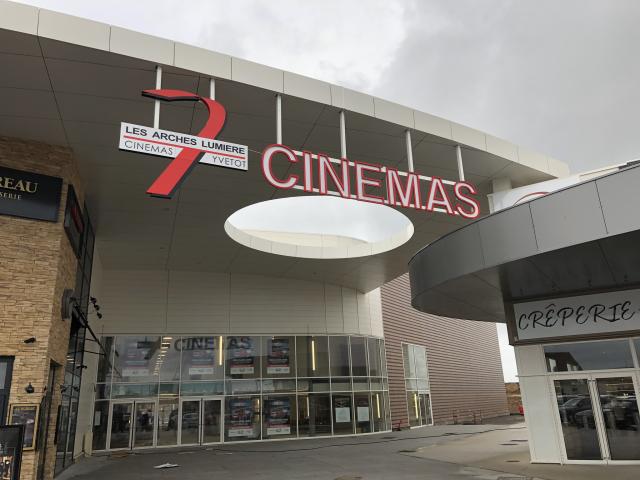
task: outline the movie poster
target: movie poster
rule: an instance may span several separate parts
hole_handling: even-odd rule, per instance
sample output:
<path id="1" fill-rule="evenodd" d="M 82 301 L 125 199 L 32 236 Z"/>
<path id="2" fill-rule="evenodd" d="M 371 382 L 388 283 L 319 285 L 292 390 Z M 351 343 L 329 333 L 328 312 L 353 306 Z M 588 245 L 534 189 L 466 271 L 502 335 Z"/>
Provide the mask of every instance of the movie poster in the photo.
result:
<path id="1" fill-rule="evenodd" d="M 253 437 L 254 432 L 253 425 L 253 415 L 252 398 L 241 399 L 235 398 L 229 401 L 229 417 L 228 437 Z"/>
<path id="2" fill-rule="evenodd" d="M 188 365 L 188 372 L 189 376 L 207 375 L 213 375 L 216 362 L 216 337 L 193 337 L 184 339 L 181 346 L 184 364 Z"/>
<path id="3" fill-rule="evenodd" d="M 287 435 L 291 433 L 290 421 L 291 417 L 290 399 L 286 397 L 281 398 L 265 400 L 264 404 L 266 420 L 266 431 L 267 435 Z"/>
<path id="4" fill-rule="evenodd" d="M 150 375 L 150 370 L 149 365 L 150 359 L 153 353 L 153 348 L 158 346 L 158 341 L 139 341 L 135 339 L 126 340 L 123 362 L 122 377 L 146 377 Z"/>
<path id="5" fill-rule="evenodd" d="M 268 340 L 267 365 L 267 374 L 290 374 L 290 349 L 289 338 L 273 338 Z"/>
<path id="6" fill-rule="evenodd" d="M 253 374 L 255 371 L 255 366 L 256 350 L 254 338 L 246 336 L 239 336 L 237 337 L 228 337 L 227 347 L 229 362 L 229 374 Z"/>

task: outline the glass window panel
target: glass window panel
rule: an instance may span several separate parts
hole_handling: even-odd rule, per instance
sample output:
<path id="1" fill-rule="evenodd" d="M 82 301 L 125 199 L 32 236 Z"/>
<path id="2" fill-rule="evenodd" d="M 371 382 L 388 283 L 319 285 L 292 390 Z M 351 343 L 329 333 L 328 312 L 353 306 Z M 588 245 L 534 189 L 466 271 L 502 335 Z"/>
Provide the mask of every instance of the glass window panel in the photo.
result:
<path id="1" fill-rule="evenodd" d="M 416 378 L 415 370 L 415 366 L 413 356 L 413 350 L 410 345 L 406 344 L 402 344 L 403 357 L 405 378 Z"/>
<path id="2" fill-rule="evenodd" d="M 298 420 L 299 436 L 318 436 L 331 435 L 331 413 L 330 398 L 329 394 L 312 394 L 308 395 L 302 395 L 298 396 Z"/>
<path id="3" fill-rule="evenodd" d="M 351 348 L 352 376 L 367 376 L 367 339 L 363 337 L 350 337 Z"/>
<path id="4" fill-rule="evenodd" d="M 297 407 L 295 395 L 267 395 L 263 397 L 263 414 L 262 439 L 295 437 L 297 435 L 296 424 Z"/>
<path id="5" fill-rule="evenodd" d="M 112 386 L 111 398 L 135 398 L 154 397 L 158 395 L 158 383 L 150 384 L 122 384 L 114 383 Z"/>
<path id="6" fill-rule="evenodd" d="M 554 380 L 555 391 L 564 439 L 566 453 L 568 460 L 598 460 L 602 459 L 595 422 L 593 420 L 592 403 L 587 380 Z"/>
<path id="7" fill-rule="evenodd" d="M 284 392 L 296 392 L 296 383 L 295 379 L 266 379 L 262 381 L 262 389 L 263 393 Z"/>
<path id="8" fill-rule="evenodd" d="M 179 412 L 179 402 L 178 397 L 161 398 L 159 402 L 158 417 L 157 444 L 159 446 L 177 445 L 177 439 Z"/>
<path id="9" fill-rule="evenodd" d="M 180 390 L 179 387 L 181 386 L 177 383 L 160 383 L 160 396 L 167 395 L 178 395 Z"/>
<path id="10" fill-rule="evenodd" d="M 262 377 L 291 377 L 295 376 L 295 337 L 289 336 L 278 336 L 276 337 L 262 337 L 262 350 L 263 354 L 262 365 Z"/>
<path id="11" fill-rule="evenodd" d="M 375 432 L 383 431 L 387 430 L 385 420 L 385 413 L 386 409 L 385 404 L 385 398 L 382 392 L 372 392 L 371 396 L 372 402 L 372 409 L 373 427 Z"/>
<path id="12" fill-rule="evenodd" d="M 213 382 L 195 382 L 181 383 L 180 388 L 181 396 L 210 395 L 217 395 L 224 394 L 224 381 L 215 381 Z"/>
<path id="13" fill-rule="evenodd" d="M 405 381 L 405 389 L 408 391 L 417 390 L 417 381 L 414 379 L 408 379 L 406 380 Z M 376 388 L 378 388 L 377 385 Z M 382 388 L 381 385 L 380 388 Z"/>
<path id="14" fill-rule="evenodd" d="M 380 354 L 381 356 L 380 361 L 382 369 L 382 373 L 383 377 L 388 375 L 387 371 L 386 354 L 385 348 L 385 344 L 384 340 L 378 340 L 378 342 L 380 346 Z"/>
<path id="15" fill-rule="evenodd" d="M 102 450 L 106 449 L 106 444 L 109 409 L 109 401 L 97 401 L 95 405 L 93 417 L 93 441 L 92 446 L 93 450 Z"/>
<path id="16" fill-rule="evenodd" d="M 224 379 L 223 336 L 196 336 L 194 337 L 184 337 L 174 342 L 175 349 L 181 351 L 182 367 L 181 373 L 182 381 L 213 380 Z"/>
<path id="17" fill-rule="evenodd" d="M 420 412 L 419 397 L 417 392 L 407 391 L 407 402 L 409 422 L 409 426 L 420 426 Z"/>
<path id="18" fill-rule="evenodd" d="M 351 395 L 337 394 L 332 395 L 333 409 L 333 429 L 334 435 L 349 434 L 354 433 L 352 401 Z"/>
<path id="19" fill-rule="evenodd" d="M 95 398 L 96 400 L 105 399 L 109 399 L 110 397 L 110 385 L 108 384 L 96 384 L 95 387 Z"/>
<path id="20" fill-rule="evenodd" d="M 600 370 L 604 369 L 627 368 L 633 368 L 633 361 L 628 341 L 624 340 L 615 340 L 617 341 L 583 342 L 544 346 L 544 350 L 548 372 L 562 371 Z"/>
<path id="21" fill-rule="evenodd" d="M 421 409 L 421 425 L 432 425 L 431 411 L 430 400 L 430 394 L 424 394 L 419 394 L 420 403 Z"/>
<path id="22" fill-rule="evenodd" d="M 228 397 L 225 399 L 226 403 L 225 414 L 225 441 L 236 441 L 254 439 L 259 439 L 261 435 L 260 396 L 250 396 L 248 397 Z"/>
<path id="23" fill-rule="evenodd" d="M 356 391 L 369 391 L 370 389 L 369 383 L 369 379 L 367 378 L 354 378 L 353 381 L 353 390 Z"/>
<path id="24" fill-rule="evenodd" d="M 325 377 L 329 375 L 328 343 L 328 337 L 324 336 L 298 336 L 296 339 L 296 349 L 297 369 L 299 377 Z"/>
<path id="25" fill-rule="evenodd" d="M 428 379 L 428 374 L 426 352 L 426 348 L 419 346 L 413 346 L 415 362 L 415 377 L 419 379 Z"/>
<path id="26" fill-rule="evenodd" d="M 128 402 L 126 403 L 112 403 L 112 412 L 110 440 L 109 449 L 125 448 L 130 448 L 130 439 L 132 424 L 132 412 L 133 402 Z"/>
<path id="27" fill-rule="evenodd" d="M 226 339 L 226 371 L 227 377 L 240 379 L 243 378 L 256 378 L 260 377 L 260 342 L 261 338 L 256 336 L 228 336 Z"/>
<path id="28" fill-rule="evenodd" d="M 427 380 L 422 380 L 418 379 L 416 383 L 417 383 L 417 389 L 423 391 L 428 390 L 429 388 L 429 384 Z"/>
<path id="29" fill-rule="evenodd" d="M 298 379 L 298 392 L 329 392 L 329 381 L 328 377 L 323 379 Z"/>
<path id="30" fill-rule="evenodd" d="M 597 386 L 599 394 L 601 410 L 605 425 L 611 460 L 640 460 L 640 419 L 638 411 L 637 397 L 632 377 L 618 377 L 614 378 L 597 378 Z M 594 421 L 591 415 L 588 421 Z"/>
<path id="31" fill-rule="evenodd" d="M 331 377 L 331 391 L 352 391 L 351 379 L 349 378 L 343 378 Z"/>
<path id="32" fill-rule="evenodd" d="M 226 383 L 231 386 L 231 394 L 260 393 L 260 380 L 234 380 Z"/>
<path id="33" fill-rule="evenodd" d="M 330 364 L 331 376 L 350 376 L 349 361 L 349 337 L 343 336 L 329 336 L 330 358 Z"/>
<path id="34" fill-rule="evenodd" d="M 156 360 L 159 355 L 160 347 L 160 336 L 118 336 L 115 343 L 114 374 L 114 381 L 121 382 L 148 382 L 157 381 L 158 376 L 154 373 L 155 369 Z"/>
<path id="35" fill-rule="evenodd" d="M 376 377 L 378 378 L 371 378 L 371 389 L 374 390 L 381 390 L 383 389 L 382 378 Z"/>
<path id="36" fill-rule="evenodd" d="M 354 394 L 355 416 L 355 421 L 356 433 L 367 433 L 372 432 L 372 416 L 373 414 L 371 406 L 371 400 L 370 393 L 358 393 Z"/>
<path id="37" fill-rule="evenodd" d="M 161 381 L 180 381 L 180 351 L 175 348 L 180 345 L 180 339 L 175 340 L 174 337 L 168 336 L 161 336 L 160 351 L 156 358 L 154 369 L 154 374 L 159 376 Z"/>
<path id="38" fill-rule="evenodd" d="M 133 447 L 149 447 L 153 446 L 154 438 L 155 412 L 156 402 L 141 402 L 135 401 L 135 420 L 133 436 Z"/>
<path id="39" fill-rule="evenodd" d="M 367 339 L 368 347 L 368 356 L 369 372 L 369 376 L 381 376 L 382 372 L 380 352 L 380 343 L 378 339 L 370 338 Z"/>

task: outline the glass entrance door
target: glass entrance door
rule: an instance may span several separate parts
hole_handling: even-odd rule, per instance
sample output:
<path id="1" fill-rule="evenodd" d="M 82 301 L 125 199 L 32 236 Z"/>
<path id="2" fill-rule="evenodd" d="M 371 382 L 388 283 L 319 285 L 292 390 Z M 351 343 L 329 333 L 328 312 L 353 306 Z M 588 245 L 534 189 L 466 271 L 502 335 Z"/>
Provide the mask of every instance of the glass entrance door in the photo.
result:
<path id="1" fill-rule="evenodd" d="M 125 449 L 151 447 L 154 446 L 156 418 L 156 403 L 153 401 L 130 401 L 112 402 L 111 407 L 108 449 Z"/>
<path id="2" fill-rule="evenodd" d="M 632 376 L 587 375 L 581 378 L 555 379 L 554 384 L 559 416 L 565 448 L 565 454 L 568 461 L 598 461 L 602 462 L 626 460 L 640 460 L 640 419 L 638 415 L 637 396 L 637 387 Z"/>
<path id="3" fill-rule="evenodd" d="M 182 399 L 181 406 L 180 445 L 189 445 L 217 443 L 222 442 L 223 422 L 224 417 L 223 410 L 223 402 L 221 397 L 192 398 Z"/>
<path id="4" fill-rule="evenodd" d="M 130 441 L 132 426 L 132 418 L 133 402 L 127 402 L 125 403 L 112 403 L 111 408 L 111 423 L 109 449 L 115 449 L 130 448 Z"/>

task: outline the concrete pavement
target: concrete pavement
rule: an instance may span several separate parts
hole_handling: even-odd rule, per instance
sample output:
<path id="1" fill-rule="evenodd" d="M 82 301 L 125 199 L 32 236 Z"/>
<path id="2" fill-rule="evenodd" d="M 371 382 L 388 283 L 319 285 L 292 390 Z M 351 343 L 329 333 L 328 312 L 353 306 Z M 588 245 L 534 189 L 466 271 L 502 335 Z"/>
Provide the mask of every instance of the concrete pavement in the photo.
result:
<path id="1" fill-rule="evenodd" d="M 533 465 L 529 464 L 526 430 L 523 423 L 511 425 L 437 426 L 368 436 L 221 445 L 216 447 L 178 451 L 154 451 L 115 457 L 94 457 L 81 461 L 59 476 L 59 480 L 128 480 L 161 479 L 288 480 L 317 479 L 321 480 L 470 479 L 498 480 L 519 479 L 570 480 L 574 478 L 584 480 L 611 478 L 618 480 L 637 479 L 640 475 L 640 467 Z M 166 462 L 180 464 L 178 468 L 158 470 L 152 467 Z"/>

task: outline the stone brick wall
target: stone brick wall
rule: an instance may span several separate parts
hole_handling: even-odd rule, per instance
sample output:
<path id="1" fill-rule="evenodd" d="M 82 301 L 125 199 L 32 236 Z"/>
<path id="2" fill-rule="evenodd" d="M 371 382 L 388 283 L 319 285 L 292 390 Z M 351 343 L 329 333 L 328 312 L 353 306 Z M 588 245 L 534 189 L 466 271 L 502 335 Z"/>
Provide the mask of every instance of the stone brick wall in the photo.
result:
<path id="1" fill-rule="evenodd" d="M 53 442 L 57 409 L 60 401 L 60 389 L 56 387 L 63 382 L 70 323 L 61 319 L 60 311 L 62 294 L 65 288 L 74 288 L 77 262 L 63 228 L 66 194 L 69 181 L 73 184 L 81 202 L 83 192 L 78 172 L 70 151 L 66 148 L 4 137 L 0 137 L 0 165 L 21 170 L 61 177 L 64 181 L 57 223 L 4 216 L 0 216 L 0 333 L 0 355 L 15 356 L 10 403 L 40 403 L 47 383 L 51 361 L 58 365 L 47 442 L 45 478 L 52 478 L 55 459 L 55 446 Z M 44 453 L 40 450 L 24 452 L 20 479 L 35 479 L 39 455 Z M 28 395 L 24 389 L 30 381 L 36 392 Z M 24 344 L 23 340 L 32 336 L 36 337 L 36 343 Z"/>
<path id="2" fill-rule="evenodd" d="M 505 383 L 505 387 L 507 394 L 507 400 L 510 414 L 520 414 L 519 408 L 522 404 L 522 401 L 519 383 L 517 382 L 509 382 Z"/>

